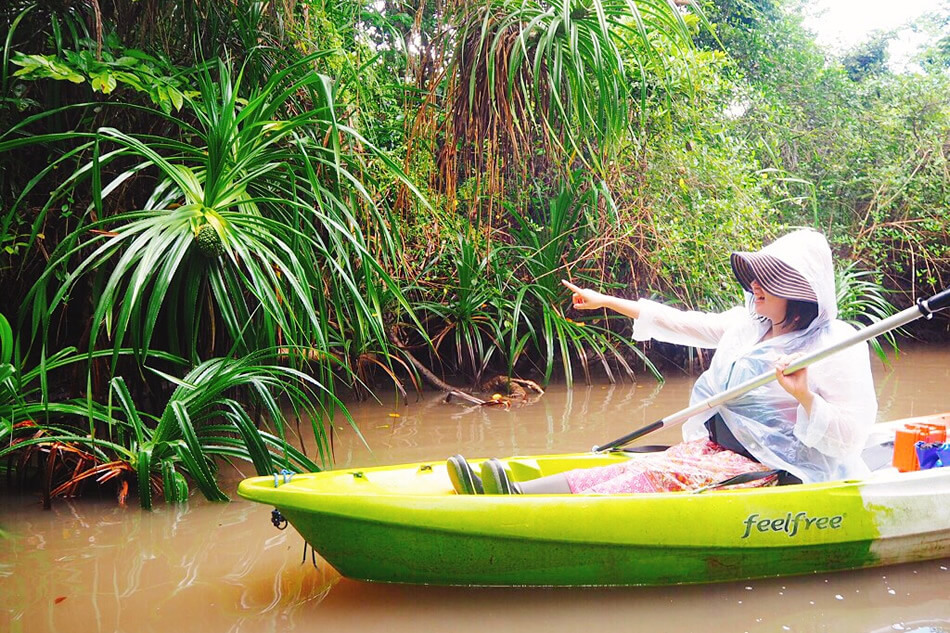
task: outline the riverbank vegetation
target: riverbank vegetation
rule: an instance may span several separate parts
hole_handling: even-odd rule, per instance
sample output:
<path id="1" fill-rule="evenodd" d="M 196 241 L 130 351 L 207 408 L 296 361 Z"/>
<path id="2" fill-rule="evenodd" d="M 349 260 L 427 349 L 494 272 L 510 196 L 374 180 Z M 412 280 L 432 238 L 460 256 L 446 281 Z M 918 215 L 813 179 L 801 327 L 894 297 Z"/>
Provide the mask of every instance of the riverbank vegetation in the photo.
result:
<path id="1" fill-rule="evenodd" d="M 0 95 L 0 278 L 6 299 L 0 320 L 0 471 L 53 497 L 106 485 L 123 500 L 131 489 L 146 508 L 156 495 L 179 502 L 193 486 L 211 500 L 225 497 L 216 482 L 215 458 L 247 460 L 262 474 L 332 465 L 332 417 L 347 415 L 341 397 L 365 397 L 381 387 L 409 390 L 422 382 L 419 365 L 470 388 L 497 374 L 538 380 L 655 379 L 662 354 L 631 342 L 627 320 L 572 312 L 560 278 L 698 309 L 721 309 L 740 298 L 725 257 L 730 250 L 756 248 L 792 226 L 812 226 L 827 233 L 838 257 L 844 313 L 864 323 L 950 284 L 950 28 L 946 9 L 927 18 L 934 35 L 911 71 L 889 70 L 884 33 L 839 57 L 820 49 L 789 3 L 779 0 L 692 3 L 649 0 L 552 4 L 540 0 L 412 3 L 95 0 L 88 2 L 9 2 L 0 11 L 4 31 Z M 316 454 L 305 455 L 292 438 L 303 420 L 318 439 Z M 947 338 L 946 320 L 938 320 L 914 335 Z"/>

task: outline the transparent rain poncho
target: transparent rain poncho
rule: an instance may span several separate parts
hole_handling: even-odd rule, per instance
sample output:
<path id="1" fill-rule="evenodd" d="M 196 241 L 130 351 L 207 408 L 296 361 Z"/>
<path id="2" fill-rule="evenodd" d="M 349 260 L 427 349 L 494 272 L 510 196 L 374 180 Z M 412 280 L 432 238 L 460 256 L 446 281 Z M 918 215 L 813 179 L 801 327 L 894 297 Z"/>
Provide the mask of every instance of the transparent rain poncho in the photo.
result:
<path id="1" fill-rule="evenodd" d="M 809 387 L 816 395 L 810 414 L 775 381 L 753 390 L 725 404 L 693 417 L 684 424 L 683 437 L 688 441 L 708 436 L 703 423 L 718 412 L 738 441 L 763 464 L 790 472 L 806 483 L 858 477 L 869 473 L 860 455 L 878 412 L 867 344 L 858 344 L 807 367 Z M 641 315 L 634 323 L 635 340 L 655 339 L 675 344 L 716 349 L 709 369 L 700 376 L 691 392 L 692 405 L 773 369 L 777 360 L 787 354 L 816 351 L 848 336 L 855 328 L 838 320 L 831 253 L 824 236 L 812 230 L 799 230 L 776 241 L 762 250 L 791 266 L 807 280 L 818 298 L 819 314 L 808 328 L 762 341 L 771 324 L 757 317 L 752 308 L 752 296 L 747 294 L 747 306 L 715 314 L 677 310 L 648 300 L 640 300 Z"/>

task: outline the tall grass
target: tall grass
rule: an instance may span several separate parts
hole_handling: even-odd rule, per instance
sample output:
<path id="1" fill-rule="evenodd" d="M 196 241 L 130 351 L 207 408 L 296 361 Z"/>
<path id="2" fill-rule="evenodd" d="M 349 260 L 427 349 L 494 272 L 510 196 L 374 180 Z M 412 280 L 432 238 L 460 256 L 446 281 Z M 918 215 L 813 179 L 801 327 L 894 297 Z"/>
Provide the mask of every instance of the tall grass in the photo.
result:
<path id="1" fill-rule="evenodd" d="M 543 360 L 544 382 L 551 380 L 556 360 L 560 359 L 566 384 L 572 385 L 574 377 L 573 361 L 579 362 L 589 383 L 590 379 L 589 358 L 599 361 L 610 380 L 614 380 L 610 361 L 617 363 L 630 377 L 635 375 L 621 351 L 627 351 L 640 358 L 648 369 L 659 379 L 659 372 L 627 336 L 617 335 L 599 321 L 608 319 L 607 315 L 580 317 L 576 320 L 566 315 L 564 306 L 570 306 L 569 292 L 560 284 L 561 278 L 574 278 L 575 271 L 584 271 L 590 263 L 584 253 L 584 247 L 593 230 L 593 219 L 599 211 L 604 192 L 598 184 L 592 183 L 579 193 L 572 184 L 564 184 L 547 205 L 539 205 L 533 217 L 510 209 L 515 225 L 509 230 L 513 240 L 509 255 L 516 264 L 508 280 L 508 290 L 513 297 L 512 327 L 508 337 L 509 363 L 513 365 L 529 341 Z"/>
<path id="2" fill-rule="evenodd" d="M 878 274 L 872 271 L 859 270 L 857 262 L 850 262 L 835 270 L 836 296 L 839 314 L 838 318 L 859 327 L 878 322 L 896 313 L 897 309 L 887 297 L 887 291 L 878 280 Z M 900 329 L 888 332 L 869 341 L 871 347 L 882 362 L 887 363 L 888 359 L 879 338 L 883 338 L 894 351 L 899 350 L 895 333 L 901 333 L 904 329 Z"/>

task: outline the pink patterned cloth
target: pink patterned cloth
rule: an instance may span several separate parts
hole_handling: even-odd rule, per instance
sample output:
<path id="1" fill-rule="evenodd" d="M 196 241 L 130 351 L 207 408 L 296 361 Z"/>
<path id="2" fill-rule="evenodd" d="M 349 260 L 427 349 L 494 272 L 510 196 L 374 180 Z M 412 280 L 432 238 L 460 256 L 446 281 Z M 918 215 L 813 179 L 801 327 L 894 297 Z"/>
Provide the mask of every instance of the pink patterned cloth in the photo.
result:
<path id="1" fill-rule="evenodd" d="M 662 452 L 634 454 L 628 462 L 609 466 L 568 471 L 564 473 L 572 493 L 640 493 L 691 490 L 718 483 L 739 474 L 770 470 L 769 467 L 723 448 L 707 439 L 679 443 Z M 775 476 L 742 485 L 742 487 L 757 487 L 773 484 Z"/>

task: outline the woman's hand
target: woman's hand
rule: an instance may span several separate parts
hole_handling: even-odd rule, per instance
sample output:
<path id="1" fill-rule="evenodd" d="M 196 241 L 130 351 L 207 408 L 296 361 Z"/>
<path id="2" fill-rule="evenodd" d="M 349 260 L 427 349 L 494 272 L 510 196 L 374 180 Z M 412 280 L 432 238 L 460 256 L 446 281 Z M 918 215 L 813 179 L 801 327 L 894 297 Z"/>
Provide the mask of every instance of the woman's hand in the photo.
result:
<path id="1" fill-rule="evenodd" d="M 610 297 L 601 293 L 588 289 L 583 289 L 563 279 L 562 284 L 573 292 L 572 301 L 573 307 L 580 310 L 591 310 L 605 307 Z"/>
<path id="2" fill-rule="evenodd" d="M 776 377 L 778 383 L 801 404 L 809 415 L 814 398 L 814 393 L 808 388 L 807 368 L 803 368 L 790 374 L 786 375 L 783 372 L 786 368 L 803 356 L 802 352 L 789 355 L 785 355 L 779 358 L 775 365 Z"/>
<path id="3" fill-rule="evenodd" d="M 574 308 L 580 310 L 590 310 L 606 308 L 635 319 L 640 317 L 640 304 L 635 300 L 625 299 L 604 294 L 591 290 L 578 287 L 563 279 L 562 284 L 573 292 L 572 303 Z"/>

